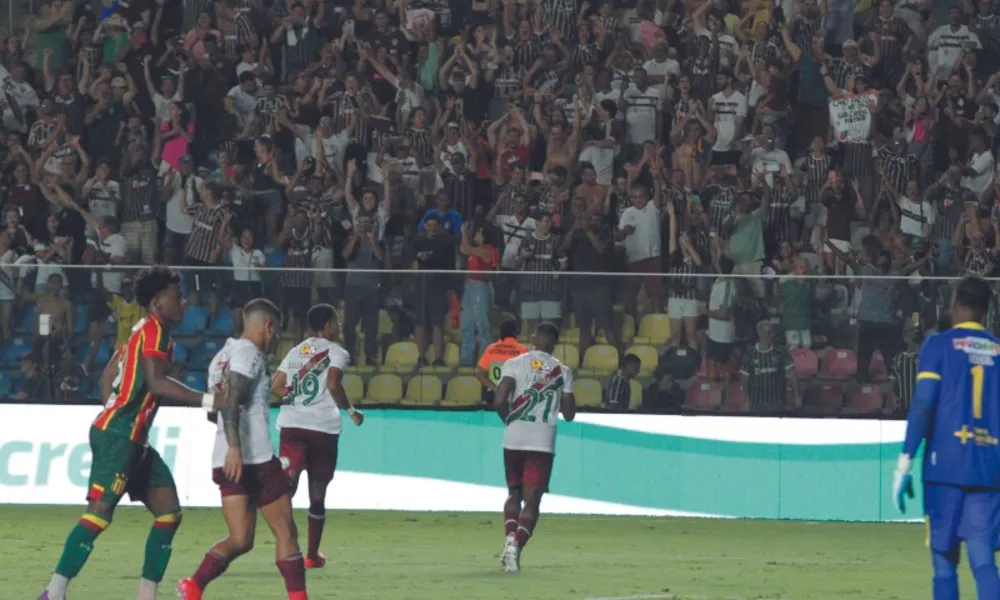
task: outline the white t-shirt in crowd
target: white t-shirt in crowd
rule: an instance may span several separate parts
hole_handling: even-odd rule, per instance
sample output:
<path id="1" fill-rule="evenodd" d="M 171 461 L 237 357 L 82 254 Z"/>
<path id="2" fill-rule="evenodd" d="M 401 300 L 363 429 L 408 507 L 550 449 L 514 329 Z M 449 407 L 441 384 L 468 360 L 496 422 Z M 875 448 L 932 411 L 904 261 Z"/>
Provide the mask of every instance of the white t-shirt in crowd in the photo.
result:
<path id="1" fill-rule="evenodd" d="M 725 307 L 732 307 L 734 297 L 736 292 L 734 280 L 730 278 L 720 278 L 714 283 L 711 289 L 708 308 L 712 311 Z M 730 320 L 722 320 L 709 317 L 707 336 L 713 341 L 723 343 L 733 343 L 735 335 L 735 322 L 730 312 Z"/>
<path id="2" fill-rule="evenodd" d="M 523 240 L 528 236 L 533 234 L 536 228 L 536 220 L 527 216 L 521 223 L 516 216 L 512 215 L 497 216 L 497 226 L 501 228 L 504 242 L 503 253 L 501 259 L 501 266 L 506 269 L 515 269 L 515 263 Z"/>
<path id="3" fill-rule="evenodd" d="M 234 243 L 230 251 L 233 268 L 232 272 L 234 281 L 243 282 L 260 282 L 260 274 L 256 268 L 266 265 L 266 258 L 263 252 L 258 249 L 252 249 L 248 251 L 238 244 Z"/>
<path id="4" fill-rule="evenodd" d="M 251 397 L 240 409 L 240 430 L 241 448 L 245 465 L 258 465 L 270 461 L 274 456 L 270 433 L 270 379 L 267 368 L 267 358 L 254 343 L 246 339 L 239 339 L 226 344 L 211 362 L 208 372 L 208 389 L 219 389 L 230 371 L 248 377 L 250 384 L 247 393 Z M 225 416 L 219 413 L 217 423 L 217 431 L 212 462 L 213 469 L 223 467 L 228 448 L 228 444 L 225 434 Z"/>
<path id="5" fill-rule="evenodd" d="M 123 260 L 126 258 L 127 250 L 127 244 L 123 235 L 119 233 L 115 233 L 105 237 L 99 244 L 100 251 L 108 258 L 113 258 Z M 121 293 L 122 283 L 125 277 L 125 273 L 112 268 L 106 272 L 101 273 L 104 288 L 109 291 L 116 294 Z"/>
<path id="6" fill-rule="evenodd" d="M 668 58 L 661 62 L 652 59 L 647 61 L 643 64 L 643 68 L 648 75 L 658 77 L 671 75 L 675 77 L 680 77 L 680 66 L 678 61 Z"/>
<path id="7" fill-rule="evenodd" d="M 630 263 L 661 256 L 660 210 L 653 200 L 649 200 L 643 209 L 639 209 L 633 206 L 626 209 L 622 214 L 619 221 L 619 229 L 624 229 L 631 224 L 635 229 L 632 234 L 626 237 L 624 241 L 627 261 Z"/>
<path id="8" fill-rule="evenodd" d="M 652 141 L 658 139 L 658 133 L 656 129 L 657 115 L 661 108 L 661 96 L 659 87 L 650 86 L 645 90 L 640 90 L 633 84 L 625 91 L 623 98 L 627 104 L 626 114 L 627 140 L 629 144 L 641 144 L 647 141 Z"/>
<path id="9" fill-rule="evenodd" d="M 503 449 L 554 453 L 556 432 L 562 397 L 566 393 L 573 394 L 573 377 L 571 369 L 549 354 L 536 349 L 504 362 L 501 372 L 501 380 L 508 378 L 514 379 L 514 388 L 509 400 L 510 406 L 503 442 Z"/>
<path id="10" fill-rule="evenodd" d="M 915 202 L 906 197 L 901 196 L 898 201 L 898 205 L 900 209 L 900 231 L 905 235 L 917 236 L 921 238 L 925 238 L 926 234 L 924 230 L 926 225 L 933 226 L 936 221 L 936 209 L 931 203 L 923 201 Z"/>
<path id="11" fill-rule="evenodd" d="M 735 91 L 727 97 L 721 90 L 710 98 L 709 105 L 715 116 L 715 126 L 717 138 L 712 150 L 724 152 L 739 149 L 733 144 L 737 139 L 739 133 L 736 129 L 736 119 L 740 117 L 746 118 L 747 112 L 747 100 L 743 93 Z"/>
<path id="12" fill-rule="evenodd" d="M 976 195 L 977 199 L 981 200 L 986 191 L 992 187 L 994 178 L 995 165 L 994 156 L 988 148 L 985 152 L 971 155 L 968 166 L 975 171 L 978 175 L 967 176 L 963 177 L 961 185 Z"/>
<path id="13" fill-rule="evenodd" d="M 192 231 L 194 219 L 190 214 L 183 210 L 182 198 L 186 185 L 187 189 L 187 205 L 195 205 L 199 203 L 199 187 L 202 183 L 201 179 L 194 175 L 183 176 L 179 173 L 175 173 L 171 179 L 169 186 L 171 195 L 165 208 L 166 214 L 166 229 L 174 233 L 188 235 Z"/>

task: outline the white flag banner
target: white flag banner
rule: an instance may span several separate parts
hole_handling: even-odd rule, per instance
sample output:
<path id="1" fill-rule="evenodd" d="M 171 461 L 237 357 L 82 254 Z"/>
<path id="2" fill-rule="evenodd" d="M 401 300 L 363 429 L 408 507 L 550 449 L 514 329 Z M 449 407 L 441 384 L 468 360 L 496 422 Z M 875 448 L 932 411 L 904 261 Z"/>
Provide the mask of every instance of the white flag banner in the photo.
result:
<path id="1" fill-rule="evenodd" d="M 846 95 L 831 101 L 829 105 L 830 120 L 837 142 L 864 142 L 868 140 L 872 121 L 872 114 L 878 103 L 878 94 L 875 90 L 861 94 L 854 94 Z"/>

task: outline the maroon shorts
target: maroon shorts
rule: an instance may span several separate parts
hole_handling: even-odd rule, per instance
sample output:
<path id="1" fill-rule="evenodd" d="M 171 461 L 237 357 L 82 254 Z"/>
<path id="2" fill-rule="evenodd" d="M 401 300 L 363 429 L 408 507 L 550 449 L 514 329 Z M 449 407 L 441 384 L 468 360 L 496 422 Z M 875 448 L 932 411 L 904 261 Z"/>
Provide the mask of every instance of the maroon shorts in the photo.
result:
<path id="1" fill-rule="evenodd" d="M 517 488 L 528 487 L 547 491 L 553 464 L 554 454 L 546 452 L 504 449 L 504 461 L 506 477 L 508 488 Z"/>
<path id="2" fill-rule="evenodd" d="M 252 505 L 259 507 L 266 506 L 290 493 L 291 487 L 287 476 L 283 470 L 280 462 L 275 456 L 265 463 L 251 465 L 244 465 L 240 481 L 236 482 L 227 481 L 223 468 L 213 468 L 213 480 L 218 486 L 223 498 L 230 496 L 248 496 Z"/>
<path id="3" fill-rule="evenodd" d="M 338 451 L 338 435 L 311 430 L 287 427 L 280 430 L 280 448 L 279 453 L 289 478 L 296 478 L 303 470 L 308 474 L 310 481 L 328 482 L 333 479 L 337 461 Z"/>
<path id="4" fill-rule="evenodd" d="M 630 293 L 637 293 L 640 287 L 645 284 L 647 295 L 651 298 L 659 298 L 661 294 L 661 287 L 662 269 L 660 257 L 653 257 L 629 263 L 628 270 L 631 275 L 626 280 L 626 288 Z"/>

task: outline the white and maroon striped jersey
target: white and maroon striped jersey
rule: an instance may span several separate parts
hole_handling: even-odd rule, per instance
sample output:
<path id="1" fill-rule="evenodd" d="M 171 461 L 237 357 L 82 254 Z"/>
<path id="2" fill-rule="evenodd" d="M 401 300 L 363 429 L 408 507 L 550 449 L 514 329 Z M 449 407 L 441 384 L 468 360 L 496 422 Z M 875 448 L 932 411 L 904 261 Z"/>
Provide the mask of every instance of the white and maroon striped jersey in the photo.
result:
<path id="1" fill-rule="evenodd" d="M 326 339 L 311 337 L 291 349 L 279 365 L 278 370 L 286 374 L 286 395 L 283 399 L 277 422 L 277 428 L 291 427 L 339 435 L 342 426 L 340 412 L 327 388 L 327 376 L 330 368 L 345 371 L 350 362 L 350 355 L 344 348 Z"/>
<path id="2" fill-rule="evenodd" d="M 510 378 L 514 380 L 514 389 L 506 422 L 503 448 L 510 450 L 522 450 L 554 453 L 556 430 L 563 393 L 573 393 L 573 377 L 570 369 L 550 354 L 537 350 L 533 350 L 504 362 L 501 373 L 501 379 Z"/>

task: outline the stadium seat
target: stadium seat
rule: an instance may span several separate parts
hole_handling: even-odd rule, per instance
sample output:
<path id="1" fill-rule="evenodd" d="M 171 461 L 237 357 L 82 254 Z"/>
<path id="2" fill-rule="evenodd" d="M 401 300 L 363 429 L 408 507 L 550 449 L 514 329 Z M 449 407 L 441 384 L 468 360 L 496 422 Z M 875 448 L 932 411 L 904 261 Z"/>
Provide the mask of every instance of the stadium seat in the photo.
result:
<path id="1" fill-rule="evenodd" d="M 876 414 L 881 412 L 884 407 L 884 398 L 880 388 L 876 385 L 862 385 L 851 394 L 847 403 L 842 412 L 846 414 Z"/>
<path id="2" fill-rule="evenodd" d="M 630 397 L 629 406 L 630 410 L 637 410 L 641 407 L 643 396 L 643 390 L 642 386 L 638 381 L 634 379 L 630 381 Z"/>
<path id="3" fill-rule="evenodd" d="M 435 405 L 440 404 L 443 395 L 441 381 L 438 377 L 430 375 L 420 375 L 411 378 L 407 384 L 406 393 L 404 400 L 404 404 L 423 405 Z"/>
<path id="4" fill-rule="evenodd" d="M 822 380 L 830 380 L 841 381 L 853 378 L 857 372 L 857 356 L 853 350 L 845 349 L 829 350 L 822 361 L 819 377 Z"/>
<path id="5" fill-rule="evenodd" d="M 204 374 L 196 372 L 192 372 L 185 375 L 183 380 L 184 384 L 196 390 L 205 390 L 207 387 L 207 382 Z"/>
<path id="6" fill-rule="evenodd" d="M 620 337 L 616 341 L 622 344 L 630 344 L 635 340 L 636 332 L 635 321 L 631 315 L 623 314 L 615 314 L 613 317 L 613 327 L 617 328 L 620 321 L 621 329 L 614 332 Z M 604 332 L 600 331 L 596 336 L 595 341 L 600 344 L 608 344 L 609 342 Z"/>
<path id="7" fill-rule="evenodd" d="M 696 380 L 687 388 L 685 396 L 685 402 L 682 408 L 689 410 L 700 411 L 715 411 L 722 405 L 722 389 L 720 384 L 708 381 L 700 380 Z"/>
<path id="8" fill-rule="evenodd" d="M 35 331 L 37 312 L 37 306 L 34 304 L 29 304 L 24 307 L 21 319 L 15 323 L 15 333 L 22 335 L 33 335 Z"/>
<path id="9" fill-rule="evenodd" d="M 572 328 L 567 328 L 560 331 L 559 339 L 562 343 L 575 345 L 579 344 L 580 338 L 580 330 L 577 326 Z"/>
<path id="10" fill-rule="evenodd" d="M 748 412 L 750 409 L 750 405 L 741 384 L 737 382 L 733 382 L 727 388 L 725 402 L 720 408 L 720 412 Z"/>
<path id="11" fill-rule="evenodd" d="M 227 338 L 232 336 L 234 332 L 234 322 L 233 315 L 230 309 L 226 308 L 220 308 L 214 316 L 208 329 L 208 335 L 215 337 Z"/>
<path id="12" fill-rule="evenodd" d="M 352 373 L 345 373 L 342 380 L 342 385 L 348 399 L 355 403 L 361 403 L 365 400 L 364 391 L 364 382 L 360 376 Z"/>
<path id="13" fill-rule="evenodd" d="M 31 342 L 26 338 L 20 337 L 16 337 L 3 346 L 2 357 L 0 361 L 4 367 L 16 367 L 20 364 L 21 357 L 31 351 Z"/>
<path id="14" fill-rule="evenodd" d="M 582 377 L 598 377 L 610 375 L 618 370 L 619 360 L 618 351 L 614 346 L 600 345 L 595 345 L 588 348 L 585 353 L 581 367 L 580 373 Z"/>
<path id="15" fill-rule="evenodd" d="M 561 343 L 556 346 L 552 355 L 559 360 L 573 371 L 578 369 L 580 360 L 579 351 L 576 345 Z"/>
<path id="16" fill-rule="evenodd" d="M 460 406 L 470 406 L 482 404 L 482 384 L 476 377 L 470 376 L 458 376 L 450 379 L 447 385 L 445 395 L 443 401 L 444 404 Z"/>
<path id="17" fill-rule="evenodd" d="M 803 395 L 803 411 L 808 413 L 820 415 L 835 415 L 840 412 L 843 405 L 843 393 L 839 384 L 829 383 L 822 383 L 807 387 Z"/>
<path id="18" fill-rule="evenodd" d="M 639 375 L 643 377 L 650 376 L 657 368 L 659 360 L 659 356 L 655 348 L 649 345 L 633 345 L 626 350 L 625 355 L 634 354 L 640 359 L 641 363 Z"/>
<path id="19" fill-rule="evenodd" d="M 600 382 L 595 379 L 584 378 L 574 382 L 574 395 L 577 406 L 582 407 L 601 407 L 603 404 L 603 390 Z"/>
<path id="20" fill-rule="evenodd" d="M 435 349 L 433 344 L 429 345 L 424 355 L 426 366 L 421 368 L 421 373 L 434 374 L 447 374 L 453 371 L 458 367 L 460 360 L 460 350 L 458 345 L 450 342 L 445 342 L 445 349 L 444 366 L 434 366 L 434 362 L 437 358 Z"/>
<path id="21" fill-rule="evenodd" d="M 97 352 L 92 364 L 97 369 L 102 369 L 110 361 L 111 355 L 111 350 L 109 342 L 103 338 L 99 343 Z M 92 344 L 88 341 L 81 344 L 75 354 L 75 358 L 82 363 L 86 361 Z"/>
<path id="22" fill-rule="evenodd" d="M 888 368 L 880 351 L 876 351 L 873 355 L 869 365 L 869 374 L 873 381 L 886 381 L 888 378 Z"/>
<path id="23" fill-rule="evenodd" d="M 205 332 L 207 324 L 207 314 L 204 308 L 198 305 L 186 305 L 183 318 L 177 329 L 177 335 L 182 336 L 196 336 L 201 335 Z"/>
<path id="24" fill-rule="evenodd" d="M 420 355 L 417 347 L 414 342 L 406 341 L 394 343 L 388 348 L 385 359 L 385 370 L 397 373 L 408 373 L 414 371 L 419 361 Z"/>
<path id="25" fill-rule="evenodd" d="M 803 348 L 795 348 L 789 352 L 795 364 L 796 375 L 800 380 L 815 377 L 819 369 L 819 359 L 815 352 L 811 350 Z"/>
<path id="26" fill-rule="evenodd" d="M 85 333 L 88 327 L 89 322 L 88 317 L 88 307 L 84 305 L 76 305 L 74 308 L 74 331 L 77 335 L 81 335 Z"/>
<path id="27" fill-rule="evenodd" d="M 669 340 L 671 331 L 670 327 L 670 323 L 668 315 L 662 313 L 646 314 L 640 319 L 638 331 L 634 340 L 634 344 L 657 345 L 663 345 Z"/>
<path id="28" fill-rule="evenodd" d="M 187 363 L 189 356 L 188 347 L 179 338 L 172 341 L 174 346 L 173 353 L 173 361 L 177 363 Z"/>
<path id="29" fill-rule="evenodd" d="M 399 376 L 392 374 L 380 374 L 375 376 L 368 382 L 366 399 L 368 403 L 384 404 L 399 403 L 403 395 L 402 381 Z"/>
<path id="30" fill-rule="evenodd" d="M 223 345 L 223 341 L 213 340 L 205 340 L 190 351 L 190 364 L 197 368 L 207 370 L 208 366 L 213 358 L 221 349 Z"/>

